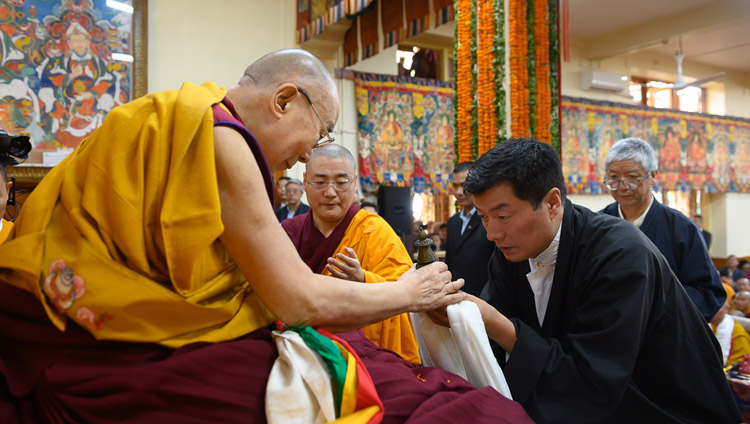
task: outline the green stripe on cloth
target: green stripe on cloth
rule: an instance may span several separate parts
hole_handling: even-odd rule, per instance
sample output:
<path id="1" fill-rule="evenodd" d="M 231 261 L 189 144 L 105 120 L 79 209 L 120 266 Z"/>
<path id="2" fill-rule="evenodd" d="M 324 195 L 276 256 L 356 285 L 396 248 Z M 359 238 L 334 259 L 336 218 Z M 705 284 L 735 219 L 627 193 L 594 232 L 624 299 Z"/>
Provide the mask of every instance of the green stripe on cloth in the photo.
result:
<path id="1" fill-rule="evenodd" d="M 322 335 L 309 326 L 290 327 L 287 331 L 293 331 L 297 332 L 307 345 L 313 350 L 318 353 L 326 364 L 333 380 L 335 405 L 338 417 L 340 414 L 341 402 L 342 398 L 347 369 L 347 362 L 337 347 L 331 339 Z"/>

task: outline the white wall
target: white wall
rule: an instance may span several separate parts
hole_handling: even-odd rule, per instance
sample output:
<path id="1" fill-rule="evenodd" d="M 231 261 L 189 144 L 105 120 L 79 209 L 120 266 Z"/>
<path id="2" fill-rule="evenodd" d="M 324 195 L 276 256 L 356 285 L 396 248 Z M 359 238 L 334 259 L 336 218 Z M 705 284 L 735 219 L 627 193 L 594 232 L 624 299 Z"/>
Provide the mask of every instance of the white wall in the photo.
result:
<path id="1" fill-rule="evenodd" d="M 750 255 L 750 227 L 747 223 L 747 212 L 750 208 L 750 194 L 727 193 L 720 195 L 713 195 L 709 201 L 709 205 L 711 209 L 711 226 L 706 226 L 712 235 L 711 255 L 715 257 L 725 257 L 731 254 L 742 256 Z"/>
<path id="2" fill-rule="evenodd" d="M 596 90 L 582 90 L 580 80 L 581 72 L 586 69 L 595 69 L 618 75 L 649 78 L 672 81 L 676 78 L 676 62 L 673 57 L 653 53 L 643 52 L 609 58 L 601 60 L 588 60 L 583 53 L 583 46 L 579 45 L 573 40 L 571 47 L 571 62 L 561 61 L 561 89 L 563 95 L 624 103 L 630 103 L 629 99 L 614 93 Z M 734 116 L 748 118 L 750 114 L 750 79 L 746 73 L 728 71 L 727 75 L 707 85 L 707 112 L 712 114 Z M 701 77 L 726 70 L 687 61 L 684 64 L 684 75 L 688 77 Z"/>
<path id="3" fill-rule="evenodd" d="M 211 80 L 221 86 L 231 86 L 238 82 L 246 66 L 267 53 L 295 46 L 296 0 L 180 0 L 149 0 L 148 8 L 148 92 L 179 88 L 183 81 L 190 81 L 198 84 Z"/>

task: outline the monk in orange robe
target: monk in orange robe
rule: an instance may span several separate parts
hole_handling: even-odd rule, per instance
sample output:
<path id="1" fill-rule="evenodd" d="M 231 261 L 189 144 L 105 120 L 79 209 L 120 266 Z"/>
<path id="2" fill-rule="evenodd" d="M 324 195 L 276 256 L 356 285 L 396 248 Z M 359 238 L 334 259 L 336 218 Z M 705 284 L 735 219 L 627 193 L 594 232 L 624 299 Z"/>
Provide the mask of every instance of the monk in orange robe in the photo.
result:
<path id="1" fill-rule="evenodd" d="M 736 363 L 741 362 L 746 354 L 750 353 L 750 336 L 744 328 L 728 314 L 729 308 L 728 302 L 725 302 L 710 323 L 712 330 L 716 336 L 722 351 L 723 359 L 723 366 L 730 367 Z"/>
<path id="2" fill-rule="evenodd" d="M 354 159 L 349 151 L 338 145 L 330 144 L 314 150 L 310 161 L 307 165 L 304 185 L 311 212 L 286 220 L 282 224 L 303 259 L 314 272 L 363 283 L 379 283 L 395 280 L 412 267 L 412 261 L 403 244 L 388 223 L 379 216 L 361 209 L 353 203 L 356 192 Z M 361 329 L 366 337 L 377 345 L 394 351 L 410 362 L 416 364 L 420 363 L 417 345 L 409 315 L 403 313 Z"/>

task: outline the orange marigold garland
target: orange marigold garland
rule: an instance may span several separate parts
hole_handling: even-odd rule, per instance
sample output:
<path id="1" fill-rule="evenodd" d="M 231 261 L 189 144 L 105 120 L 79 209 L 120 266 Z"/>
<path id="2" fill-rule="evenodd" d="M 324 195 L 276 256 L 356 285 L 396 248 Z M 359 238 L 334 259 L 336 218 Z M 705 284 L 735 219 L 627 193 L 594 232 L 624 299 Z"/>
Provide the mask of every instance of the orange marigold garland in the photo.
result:
<path id="1" fill-rule="evenodd" d="M 534 15 L 535 19 L 534 26 L 535 52 L 535 89 L 536 93 L 535 116 L 535 136 L 538 140 L 550 144 L 550 123 L 551 95 L 549 82 L 550 78 L 549 51 L 548 0 L 534 0 Z"/>
<path id="2" fill-rule="evenodd" d="M 456 14 L 455 58 L 456 80 L 456 97 L 455 101 L 456 113 L 456 129 L 457 159 L 458 163 L 473 160 L 473 149 L 471 143 L 472 135 L 472 100 L 473 96 L 472 87 L 472 57 L 471 46 L 473 34 L 471 30 L 472 8 L 472 0 L 456 0 L 455 8 Z"/>
<path id="3" fill-rule="evenodd" d="M 528 85 L 528 77 L 527 26 L 526 17 L 527 13 L 525 0 L 510 0 L 509 5 L 509 22 L 510 70 L 511 86 L 511 132 L 514 137 L 528 137 L 529 131 L 528 100 L 529 96 Z"/>
<path id="4" fill-rule="evenodd" d="M 496 123 L 494 101 L 495 103 L 495 79 L 493 63 L 494 59 L 494 51 L 493 47 L 495 26 L 492 0 L 477 0 L 477 14 L 478 18 L 477 33 L 477 86 L 478 108 L 478 155 L 482 155 L 493 147 L 495 143 Z"/>

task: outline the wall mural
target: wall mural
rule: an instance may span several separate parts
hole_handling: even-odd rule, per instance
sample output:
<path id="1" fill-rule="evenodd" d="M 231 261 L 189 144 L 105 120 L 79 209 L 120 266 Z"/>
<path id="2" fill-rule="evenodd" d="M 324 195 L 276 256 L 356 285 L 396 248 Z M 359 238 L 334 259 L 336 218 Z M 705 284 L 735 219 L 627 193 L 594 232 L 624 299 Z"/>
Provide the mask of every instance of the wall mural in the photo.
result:
<path id="1" fill-rule="evenodd" d="M 105 6 L 107 0 L 0 0 L 0 126 L 10 133 L 29 135 L 35 148 L 75 147 L 89 134 L 100 125 L 104 117 L 113 107 L 128 102 L 132 97 L 132 73 L 133 45 L 132 14 Z M 119 61 L 112 57 L 114 53 L 125 54 Z"/>
<path id="2" fill-rule="evenodd" d="M 610 148 L 617 140 L 627 137 L 637 137 L 650 142 L 656 153 L 659 163 L 658 189 L 689 191 L 702 190 L 710 193 L 719 192 L 750 192 L 750 120 L 745 119 L 650 108 L 578 98 L 563 97 L 561 106 L 562 128 L 562 153 L 563 172 L 566 178 L 568 192 L 574 194 L 601 194 L 606 192 L 601 182 L 605 176 L 604 163 Z"/>
<path id="3" fill-rule="evenodd" d="M 415 192 L 448 193 L 450 188 L 450 180 L 455 160 L 453 109 L 454 88 L 451 82 L 424 79 L 360 73 L 355 73 L 355 90 L 358 115 L 358 130 L 359 162 L 361 185 L 365 192 L 375 192 L 379 184 L 414 187 Z"/>

